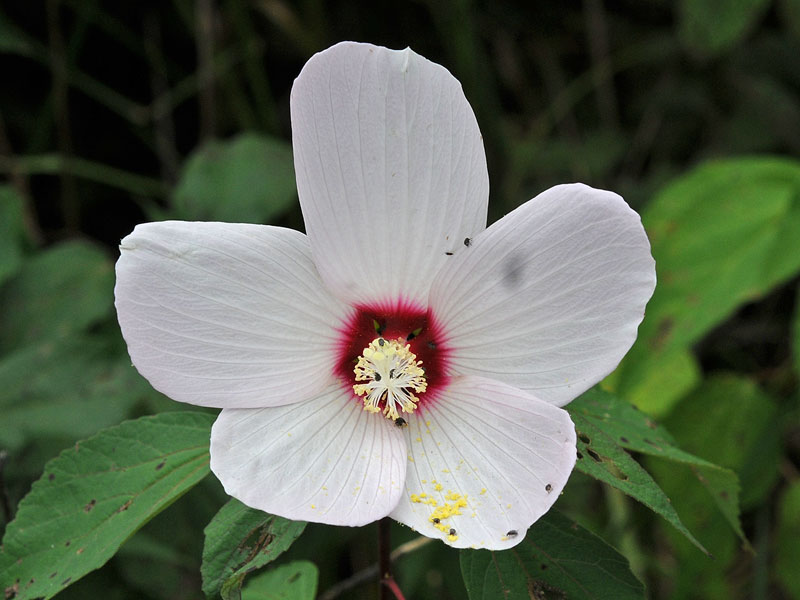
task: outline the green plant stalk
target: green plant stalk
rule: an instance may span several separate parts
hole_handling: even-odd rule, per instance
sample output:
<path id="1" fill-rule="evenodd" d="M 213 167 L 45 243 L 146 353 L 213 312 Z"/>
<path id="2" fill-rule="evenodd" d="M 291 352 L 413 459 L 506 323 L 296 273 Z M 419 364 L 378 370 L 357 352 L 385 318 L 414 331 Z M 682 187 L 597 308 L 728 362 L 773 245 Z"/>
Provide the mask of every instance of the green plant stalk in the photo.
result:
<path id="1" fill-rule="evenodd" d="M 28 175 L 48 174 L 55 175 L 66 173 L 84 179 L 126 191 L 136 195 L 147 196 L 166 197 L 169 192 L 168 186 L 159 180 L 128 172 L 108 165 L 77 157 L 68 157 L 57 154 L 41 154 L 35 155 L 8 157 L 0 157 L 0 173 L 7 174 L 14 173 Z"/>

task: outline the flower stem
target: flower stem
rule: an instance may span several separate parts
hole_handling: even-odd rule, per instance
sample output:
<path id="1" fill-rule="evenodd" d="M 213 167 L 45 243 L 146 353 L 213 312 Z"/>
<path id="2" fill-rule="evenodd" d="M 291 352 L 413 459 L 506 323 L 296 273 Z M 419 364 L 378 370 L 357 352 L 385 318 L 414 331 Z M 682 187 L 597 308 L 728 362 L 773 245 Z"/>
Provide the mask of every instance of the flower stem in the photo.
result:
<path id="1" fill-rule="evenodd" d="M 391 578 L 390 546 L 391 548 L 390 535 L 391 521 L 387 518 L 382 518 L 378 523 L 378 572 L 379 594 L 380 600 L 390 600 L 390 588 L 383 583 Z"/>
<path id="2" fill-rule="evenodd" d="M 332 586 L 319 596 L 317 600 L 334 600 L 342 596 L 347 592 L 373 579 L 380 571 L 377 563 L 374 563 L 350 577 Z M 390 561 L 393 562 L 406 555 L 415 552 L 420 548 L 434 541 L 434 538 L 420 536 L 397 547 L 390 555 Z"/>
<path id="3" fill-rule="evenodd" d="M 397 600 L 405 600 L 405 599 L 397 583 L 394 579 L 391 573 L 391 554 L 390 549 L 391 545 L 390 540 L 391 520 L 388 518 L 383 518 L 378 523 L 378 549 L 379 559 L 378 566 L 379 594 L 380 600 L 392 600 L 392 596 Z"/>
<path id="4" fill-rule="evenodd" d="M 382 580 L 382 584 L 381 589 L 391 591 L 394 596 L 395 600 L 405 600 L 405 599 L 397 583 L 393 577 L 389 577 Z"/>

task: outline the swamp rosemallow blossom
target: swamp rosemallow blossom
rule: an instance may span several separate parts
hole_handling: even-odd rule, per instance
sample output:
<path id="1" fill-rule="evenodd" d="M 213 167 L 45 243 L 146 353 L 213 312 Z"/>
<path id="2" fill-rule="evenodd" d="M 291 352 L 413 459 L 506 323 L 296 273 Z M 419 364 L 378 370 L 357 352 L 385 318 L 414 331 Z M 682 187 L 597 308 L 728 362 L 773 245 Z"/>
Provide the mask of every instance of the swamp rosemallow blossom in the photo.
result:
<path id="1" fill-rule="evenodd" d="M 311 58 L 295 82 L 290 102 L 297 186 L 308 235 L 284 228 L 246 224 L 171 222 L 142 224 L 123 240 L 117 269 L 116 308 L 134 366 L 159 390 L 179 402 L 223 408 L 211 432 L 211 468 L 229 493 L 251 507 L 293 519 L 356 527 L 387 516 L 456 547 L 508 548 L 522 541 L 528 527 L 551 507 L 566 483 L 576 459 L 575 428 L 563 406 L 612 371 L 631 346 L 655 284 L 654 264 L 640 219 L 618 195 L 577 184 L 550 188 L 486 229 L 488 178 L 479 126 L 459 84 L 446 69 L 412 52 L 343 42 Z"/>

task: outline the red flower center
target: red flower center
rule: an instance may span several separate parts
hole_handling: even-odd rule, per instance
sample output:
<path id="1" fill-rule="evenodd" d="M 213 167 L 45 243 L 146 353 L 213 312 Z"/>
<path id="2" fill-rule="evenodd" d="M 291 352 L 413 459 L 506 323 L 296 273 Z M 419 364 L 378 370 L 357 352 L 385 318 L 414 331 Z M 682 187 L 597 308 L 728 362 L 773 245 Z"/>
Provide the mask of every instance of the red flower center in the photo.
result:
<path id="1" fill-rule="evenodd" d="M 388 308 L 378 305 L 359 305 L 340 329 L 341 337 L 338 345 L 335 372 L 342 382 L 353 392 L 353 386 L 362 382 L 356 381 L 355 367 L 359 358 L 375 339 L 380 338 L 387 340 L 402 340 L 403 345 L 407 344 L 424 372 L 424 377 L 427 384 L 425 391 L 416 393 L 418 407 L 422 407 L 434 400 L 449 378 L 447 366 L 449 351 L 441 327 L 434 317 L 431 310 L 399 302 L 394 308 Z M 359 397 L 354 393 L 354 397 L 361 401 Z"/>

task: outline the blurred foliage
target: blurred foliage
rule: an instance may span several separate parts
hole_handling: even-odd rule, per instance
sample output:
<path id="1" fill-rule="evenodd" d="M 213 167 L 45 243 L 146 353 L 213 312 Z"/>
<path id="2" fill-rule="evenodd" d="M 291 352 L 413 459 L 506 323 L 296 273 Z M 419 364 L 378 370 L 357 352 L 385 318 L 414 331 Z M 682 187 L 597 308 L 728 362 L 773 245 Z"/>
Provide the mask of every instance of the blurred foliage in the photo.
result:
<path id="1" fill-rule="evenodd" d="M 292 207 L 297 201 L 291 146 L 287 143 L 274 138 L 247 133 L 226 142 L 209 141 L 187 159 L 182 173 L 173 195 L 174 215 L 178 218 L 212 221 L 268 223 Z"/>
<path id="2" fill-rule="evenodd" d="M 545 531 L 551 522 L 580 522 L 575 534 L 613 563 L 626 559 L 651 598 L 800 598 L 800 301 L 800 3 L 796 0 L 586 0 L 574 3 L 449 0 L 386 5 L 344 0 L 177 0 L 131 4 L 96 0 L 9 1 L 0 6 L 0 176 L 0 288 L 0 532 L 6 532 L 4 552 L 25 538 L 25 522 L 41 522 L 62 543 L 81 519 L 97 519 L 97 527 L 117 527 L 99 497 L 74 496 L 76 511 L 55 521 L 42 516 L 54 505 L 49 476 L 75 452 L 75 442 L 127 418 L 186 409 L 155 392 L 132 369 L 113 313 L 113 265 L 118 241 L 140 221 L 170 218 L 266 222 L 302 229 L 290 155 L 288 98 L 293 79 L 311 54 L 345 38 L 413 49 L 448 68 L 461 82 L 482 127 L 492 183 L 490 218 L 494 220 L 554 183 L 577 180 L 621 193 L 641 214 L 652 241 L 660 280 L 635 348 L 603 385 L 660 421 L 637 439 L 607 429 L 617 421 L 638 432 L 631 415 L 615 408 L 609 421 L 591 410 L 605 396 L 595 390 L 571 407 L 591 463 L 574 473 L 555 513 L 533 526 L 519 553 L 536 553 L 532 541 L 557 542 L 564 529 Z M 179 499 L 179 488 L 141 507 L 140 523 L 114 530 L 111 547 L 89 549 L 99 566 L 123 543 L 110 562 L 59 593 L 59 598 L 160 599 L 196 598 L 202 594 L 203 529 L 232 510 L 217 482 L 207 477 Z M 269 568 L 247 578 L 242 597 L 353 597 L 377 597 L 373 583 L 338 592 L 336 584 L 375 567 L 374 528 L 335 529 L 312 524 Z M 435 599 L 478 597 L 475 585 L 494 586 L 484 552 L 461 556 L 435 541 L 398 557 L 395 576 L 408 598 Z M 674 527 L 612 486 L 586 476 L 593 463 L 613 480 L 640 470 L 639 459 L 651 473 L 678 520 L 715 558 L 708 558 Z M 53 570 L 80 576 L 67 546 L 53 542 Z M 743 543 L 731 526 L 735 492 L 719 473 L 738 474 Z M 682 449 L 693 460 L 664 456 L 644 439 Z M 403 547 L 416 536 L 395 524 L 392 538 Z M 128 423 L 82 443 L 100 446 Z M 19 504 L 51 459 L 64 449 L 24 502 Z M 125 541 L 129 534 L 173 500 L 174 504 Z M 28 587 L 37 591 L 63 581 L 60 576 Z M 514 585 L 527 592 L 529 581 L 515 571 Z M 511 569 L 504 557 L 495 567 L 495 578 Z M 716 471 L 700 466 L 704 460 L 723 466 Z M 218 532 L 242 537 L 233 526 Z M 0 579 L 7 597 L 14 584 Z"/>
<path id="3" fill-rule="evenodd" d="M 641 326 L 637 343 L 616 375 L 619 389 L 636 404 L 654 414 L 664 414 L 699 379 L 688 353 L 690 346 L 744 303 L 759 297 L 800 270 L 800 163 L 783 159 L 739 158 L 707 163 L 684 176 L 675 179 L 655 196 L 642 213 L 657 263 L 659 284 L 647 308 L 648 317 Z M 670 378 L 665 381 L 660 366 L 665 361 L 671 365 Z"/>
<path id="4" fill-rule="evenodd" d="M 316 566 L 308 561 L 294 561 L 270 571 L 265 572 L 250 579 L 245 589 L 242 590 L 242 600 L 314 600 L 316 596 L 318 571 Z"/>
<path id="5" fill-rule="evenodd" d="M 736 471 L 740 478 L 742 508 L 747 511 L 758 511 L 776 484 L 780 454 L 779 440 L 773 433 L 780 427 L 773 402 L 749 380 L 728 374 L 713 376 L 701 384 L 679 403 L 665 422 L 666 426 L 676 432 L 681 447 Z M 740 574 L 727 580 L 727 572 L 736 557 L 739 545 L 733 532 L 724 522 L 703 490 L 691 485 L 694 474 L 687 471 L 677 471 L 664 463 L 652 463 L 650 469 L 673 500 L 677 510 L 686 518 L 688 527 L 706 542 L 715 560 L 705 564 L 692 559 L 694 550 L 670 532 L 664 532 L 676 549 L 676 563 L 671 575 L 678 597 L 694 595 L 701 597 L 752 597 L 754 592 L 749 581 L 744 580 Z"/>
<path id="6" fill-rule="evenodd" d="M 522 543 L 505 552 L 461 551 L 461 567 L 470 600 L 508 597 L 508 589 L 512 598 L 525 598 L 531 589 L 540 594 L 553 590 L 561 590 L 569 597 L 585 597 L 587 590 L 592 590 L 593 597 L 620 600 L 643 598 L 643 585 L 630 572 L 625 558 L 594 535 L 552 510 L 531 527 Z"/>

